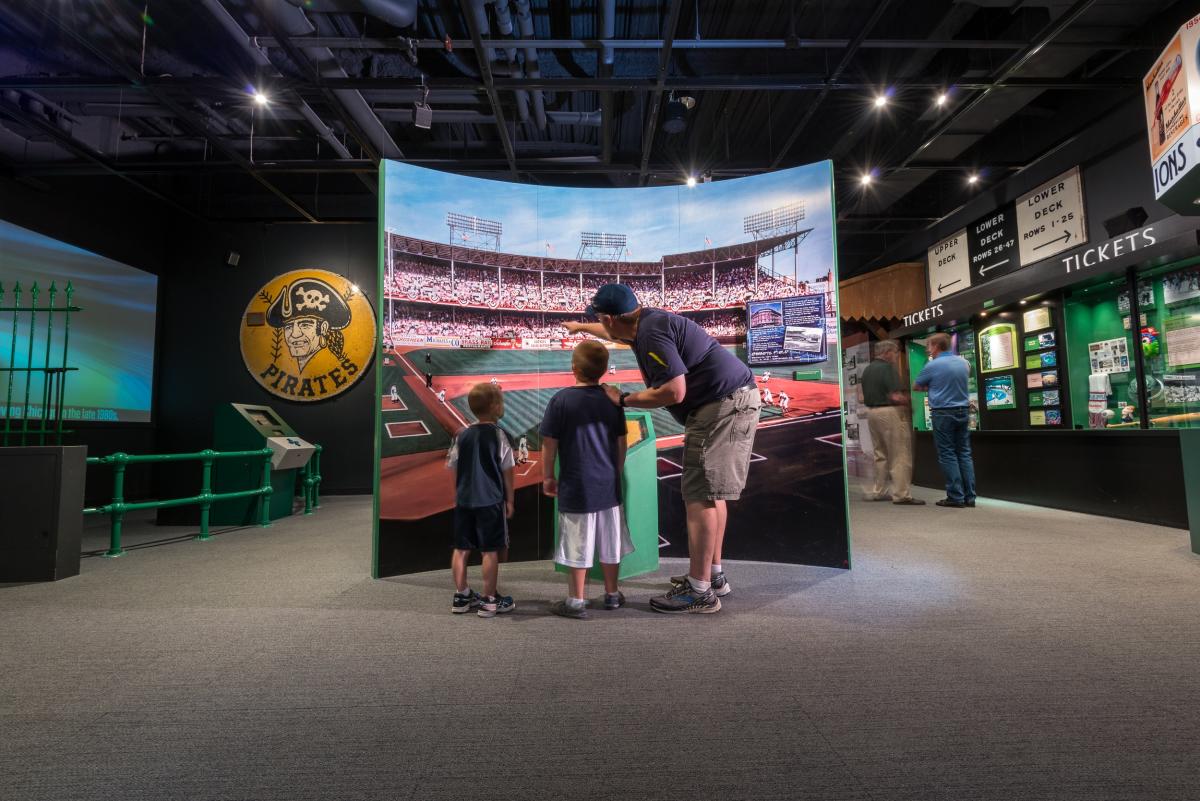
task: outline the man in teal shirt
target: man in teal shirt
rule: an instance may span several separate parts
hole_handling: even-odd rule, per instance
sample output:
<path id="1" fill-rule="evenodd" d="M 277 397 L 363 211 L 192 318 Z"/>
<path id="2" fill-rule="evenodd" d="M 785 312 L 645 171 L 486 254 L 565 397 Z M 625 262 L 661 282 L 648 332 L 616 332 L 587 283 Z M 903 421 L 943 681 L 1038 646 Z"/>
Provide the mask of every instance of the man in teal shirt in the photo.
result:
<path id="1" fill-rule="evenodd" d="M 953 508 L 975 507 L 976 497 L 974 471 L 969 438 L 969 397 L 968 382 L 970 367 L 966 360 L 952 353 L 950 336 L 944 333 L 937 333 L 928 338 L 926 345 L 929 360 L 915 380 L 914 390 L 928 393 L 934 439 L 939 464 L 945 477 L 947 497 L 936 502 L 938 506 Z"/>

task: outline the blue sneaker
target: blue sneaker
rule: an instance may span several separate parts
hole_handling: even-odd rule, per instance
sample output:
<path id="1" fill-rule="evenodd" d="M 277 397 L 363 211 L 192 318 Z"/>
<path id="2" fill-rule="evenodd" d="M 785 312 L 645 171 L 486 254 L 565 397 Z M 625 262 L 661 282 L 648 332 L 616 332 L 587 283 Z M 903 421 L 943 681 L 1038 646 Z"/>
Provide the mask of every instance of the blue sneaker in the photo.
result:
<path id="1" fill-rule="evenodd" d="M 515 602 L 511 596 L 481 596 L 477 615 L 482 618 L 490 618 L 500 614 L 504 614 L 513 611 L 516 607 Z"/>
<path id="2" fill-rule="evenodd" d="M 455 592 L 452 603 L 452 613 L 458 614 L 462 614 L 479 609 L 480 596 L 476 591 L 471 591 L 466 594 Z"/>
<path id="3" fill-rule="evenodd" d="M 688 613 L 711 614 L 721 610 L 721 602 L 711 587 L 703 592 L 696 591 L 692 586 L 689 580 L 685 579 L 682 584 L 674 586 L 665 595 L 652 598 L 649 604 L 654 611 L 665 613 Z"/>

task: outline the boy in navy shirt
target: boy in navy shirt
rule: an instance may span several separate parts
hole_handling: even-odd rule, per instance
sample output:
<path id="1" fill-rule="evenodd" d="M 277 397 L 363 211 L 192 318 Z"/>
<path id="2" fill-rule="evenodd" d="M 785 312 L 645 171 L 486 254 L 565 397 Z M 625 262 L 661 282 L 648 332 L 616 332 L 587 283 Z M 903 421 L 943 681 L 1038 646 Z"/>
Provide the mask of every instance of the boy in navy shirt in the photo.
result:
<path id="1" fill-rule="evenodd" d="M 543 492 L 558 499 L 560 536 L 555 561 L 569 568 L 568 599 L 552 604 L 551 612 L 565 617 L 586 618 L 586 574 L 593 565 L 593 553 L 598 552 L 605 583 L 604 609 L 623 607 L 625 600 L 617 585 L 621 558 L 634 550 L 624 518 L 621 502 L 621 476 L 626 453 L 626 428 L 624 412 L 610 401 L 600 381 L 608 366 L 609 351 L 596 340 L 587 340 L 574 347 L 571 367 L 577 383 L 557 393 L 549 403 L 540 428 L 544 473 Z M 556 456 L 559 462 L 559 478 L 553 478 Z"/>
<path id="2" fill-rule="evenodd" d="M 452 559 L 452 573 L 456 588 L 451 611 L 462 614 L 476 609 L 479 617 L 488 618 L 515 610 L 513 598 L 497 594 L 499 552 L 508 548 L 507 519 L 512 517 L 514 500 L 513 452 L 507 436 L 497 423 L 504 413 L 503 394 L 498 386 L 480 383 L 471 388 L 467 403 L 479 422 L 458 432 L 447 456 L 446 468 L 455 470 L 456 502 L 454 517 L 454 549 Z M 471 551 L 481 552 L 484 594 L 480 596 L 468 587 L 467 564 Z"/>

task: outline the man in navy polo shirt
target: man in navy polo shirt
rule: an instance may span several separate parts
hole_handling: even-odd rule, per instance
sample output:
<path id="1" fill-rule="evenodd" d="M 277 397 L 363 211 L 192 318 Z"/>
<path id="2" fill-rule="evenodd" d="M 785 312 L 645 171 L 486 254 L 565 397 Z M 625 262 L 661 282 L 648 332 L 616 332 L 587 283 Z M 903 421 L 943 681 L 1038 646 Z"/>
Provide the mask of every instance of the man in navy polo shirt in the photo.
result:
<path id="1" fill-rule="evenodd" d="M 947 497 L 935 503 L 939 506 L 953 508 L 974 507 L 976 502 L 975 480 L 969 435 L 969 399 L 968 382 L 970 367 L 966 360 L 951 352 L 951 340 L 947 333 L 934 333 L 926 342 L 929 360 L 916 378 L 912 389 L 928 393 L 934 439 L 938 461 L 945 478 Z"/>
<path id="2" fill-rule="evenodd" d="M 622 283 L 600 286 L 587 311 L 598 319 L 598 323 L 566 323 L 569 333 L 586 333 L 632 346 L 647 390 L 629 393 L 608 385 L 604 386 L 611 400 L 624 408 L 664 408 L 685 426 L 682 489 L 686 512 L 690 563 L 687 575 L 672 577 L 672 590 L 650 601 L 655 611 L 711 613 L 720 611 L 721 599 L 732 591 L 720 565 L 727 514 L 726 501 L 738 499 L 745 485 L 761 401 L 751 370 L 693 321 L 666 311 L 641 306 L 632 290 Z"/>

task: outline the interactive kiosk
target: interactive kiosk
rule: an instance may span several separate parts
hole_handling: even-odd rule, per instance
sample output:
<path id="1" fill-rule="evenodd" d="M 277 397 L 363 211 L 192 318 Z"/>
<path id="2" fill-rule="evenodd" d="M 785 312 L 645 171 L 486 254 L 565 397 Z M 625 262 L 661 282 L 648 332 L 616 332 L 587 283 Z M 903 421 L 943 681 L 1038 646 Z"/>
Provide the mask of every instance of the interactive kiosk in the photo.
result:
<path id="1" fill-rule="evenodd" d="M 315 448 L 297 436 L 296 432 L 269 406 L 232 403 L 218 406 L 214 415 L 214 449 L 218 451 L 244 451 L 268 448 L 272 449 L 272 466 L 271 479 L 273 490 L 269 505 L 269 519 L 275 520 L 292 514 L 296 491 L 298 470 L 306 464 Z M 213 491 L 220 492 L 244 490 L 261 485 L 262 459 L 255 457 L 243 459 L 220 459 L 214 463 Z M 223 525 L 252 524 L 257 522 L 258 499 L 251 497 L 213 503 L 210 522 Z"/>
<path id="2" fill-rule="evenodd" d="M 657 571 L 659 563 L 657 452 L 653 425 L 650 412 L 626 410 L 627 452 L 623 473 L 622 494 L 627 524 L 635 550 L 622 560 L 619 576 L 623 579 Z M 603 580 L 602 573 L 598 561 L 589 573 L 593 579 Z M 555 503 L 555 541 L 556 551 L 559 534 L 556 498 Z M 566 572 L 567 568 L 561 565 L 554 565 L 559 572 Z"/>

